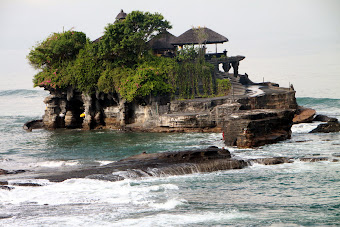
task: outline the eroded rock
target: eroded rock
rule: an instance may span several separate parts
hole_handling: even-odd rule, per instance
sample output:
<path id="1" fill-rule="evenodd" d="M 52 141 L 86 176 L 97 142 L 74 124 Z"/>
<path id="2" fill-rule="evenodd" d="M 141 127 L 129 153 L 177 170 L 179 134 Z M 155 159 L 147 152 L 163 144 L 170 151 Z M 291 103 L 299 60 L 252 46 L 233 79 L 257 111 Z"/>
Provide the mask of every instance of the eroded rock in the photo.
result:
<path id="1" fill-rule="evenodd" d="M 225 144 L 228 146 L 235 146 L 244 148 L 248 148 L 260 146 L 267 144 L 273 143 L 287 139 L 291 138 L 291 129 L 292 121 L 294 114 L 295 110 L 280 110 L 265 109 L 261 110 L 254 110 L 244 111 L 231 115 L 225 120 L 224 124 L 223 129 Z"/>
<path id="2" fill-rule="evenodd" d="M 293 121 L 294 124 L 305 123 L 311 123 L 313 120 L 316 113 L 316 111 L 314 109 L 301 107 L 299 105 L 298 111 L 297 109 L 297 114 L 294 116 Z"/>

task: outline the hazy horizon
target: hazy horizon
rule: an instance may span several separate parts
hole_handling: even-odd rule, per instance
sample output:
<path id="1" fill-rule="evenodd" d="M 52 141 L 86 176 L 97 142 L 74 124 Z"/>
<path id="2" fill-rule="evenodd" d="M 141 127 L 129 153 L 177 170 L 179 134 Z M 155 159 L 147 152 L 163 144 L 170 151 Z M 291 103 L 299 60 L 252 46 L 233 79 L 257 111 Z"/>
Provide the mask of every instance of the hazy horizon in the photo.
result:
<path id="1" fill-rule="evenodd" d="M 122 8 L 126 13 L 136 10 L 161 13 L 174 27 L 169 31 L 177 36 L 194 26 L 205 26 L 227 37 L 230 41 L 217 47 L 219 51 L 228 50 L 228 55 L 242 55 L 247 57 L 240 63 L 240 73 L 247 73 L 254 82 L 259 82 L 263 80 L 276 82 L 285 87 L 293 83 L 299 97 L 340 98 L 340 85 L 338 77 L 340 73 L 340 31 L 337 26 L 340 16 L 340 1 L 334 0 L 288 0 L 284 1 L 256 0 L 225 1 L 213 0 L 208 4 L 204 1 L 158 1 L 154 0 L 138 1 L 115 1 L 103 0 L 95 2 L 86 0 L 75 0 L 71 1 L 61 0 L 0 0 L 0 26 L 2 33 L 0 40 L 0 59 L 2 63 L 0 69 L 0 89 L 29 89 L 33 87 L 32 79 L 36 71 L 31 68 L 26 58 L 31 47 L 52 33 L 72 29 L 84 32 L 92 41 L 102 35 L 107 24 L 113 23 L 116 16 Z"/>

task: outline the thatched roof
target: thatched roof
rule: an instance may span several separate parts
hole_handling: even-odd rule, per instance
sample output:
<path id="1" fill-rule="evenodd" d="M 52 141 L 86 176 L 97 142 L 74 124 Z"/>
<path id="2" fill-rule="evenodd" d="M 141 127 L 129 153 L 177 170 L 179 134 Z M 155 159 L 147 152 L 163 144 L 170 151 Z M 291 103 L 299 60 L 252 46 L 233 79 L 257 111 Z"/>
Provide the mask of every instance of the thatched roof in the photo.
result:
<path id="1" fill-rule="evenodd" d="M 170 44 L 176 40 L 176 36 L 175 36 L 170 33 L 166 31 L 151 39 L 148 43 L 149 45 L 153 50 L 164 50 L 175 49 L 174 45 Z"/>
<path id="2" fill-rule="evenodd" d="M 171 43 L 174 45 L 182 45 L 199 44 L 199 41 L 197 35 L 197 29 L 195 28 L 191 29 L 190 29 L 178 37 L 176 39 L 174 42 Z M 208 44 L 221 43 L 227 42 L 228 40 L 227 38 L 219 34 L 208 28 L 202 28 L 207 37 L 202 43 Z"/>
<path id="3" fill-rule="evenodd" d="M 123 8 L 120 13 L 116 16 L 116 20 L 118 20 L 125 19 L 127 15 L 123 10 Z"/>

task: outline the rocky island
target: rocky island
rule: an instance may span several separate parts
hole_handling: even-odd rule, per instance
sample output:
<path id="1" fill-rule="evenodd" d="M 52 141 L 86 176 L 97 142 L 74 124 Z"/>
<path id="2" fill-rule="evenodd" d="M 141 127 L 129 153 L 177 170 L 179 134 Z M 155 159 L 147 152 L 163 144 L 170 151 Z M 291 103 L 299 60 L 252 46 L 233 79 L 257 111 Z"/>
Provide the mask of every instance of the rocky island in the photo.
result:
<path id="1" fill-rule="evenodd" d="M 222 132 L 227 146 L 254 147 L 290 138 L 292 121 L 297 108 L 294 87 L 282 88 L 278 84 L 267 82 L 253 83 L 247 74 L 241 76 L 238 69 L 244 56 L 228 56 L 226 50 L 221 53 L 217 53 L 217 45 L 228 41 L 227 38 L 208 28 L 202 27 L 192 28 L 177 37 L 166 31 L 172 26 L 161 15 L 135 11 L 127 14 L 122 11 L 117 15 L 115 23 L 107 25 L 103 36 L 93 41 L 89 41 L 84 33 L 72 31 L 53 34 L 33 48 L 28 56 L 30 64 L 41 71 L 34 77 L 34 84 L 49 91 L 50 95 L 45 99 L 46 109 L 42 120 L 28 122 L 23 126 L 27 131 L 37 128 L 55 129 L 60 128 L 102 129 L 106 128 L 120 130 L 154 132 Z M 216 45 L 216 53 L 206 53 L 207 45 Z"/>

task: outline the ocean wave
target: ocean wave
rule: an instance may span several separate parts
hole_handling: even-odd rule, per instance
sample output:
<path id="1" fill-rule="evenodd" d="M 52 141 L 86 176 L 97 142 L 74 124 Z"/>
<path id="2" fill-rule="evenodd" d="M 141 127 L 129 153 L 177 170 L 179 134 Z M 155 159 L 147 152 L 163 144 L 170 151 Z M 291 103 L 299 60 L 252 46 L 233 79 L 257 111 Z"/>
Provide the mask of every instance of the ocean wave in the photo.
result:
<path id="1" fill-rule="evenodd" d="M 321 114 L 329 116 L 338 118 L 340 115 L 340 99 L 322 98 L 317 98 L 306 97 L 302 98 L 297 98 L 297 101 L 298 105 L 317 110 L 317 114 Z"/>
<path id="2" fill-rule="evenodd" d="M 302 97 L 300 98 L 296 98 L 299 105 L 306 106 L 320 105 L 329 106 L 336 106 L 340 107 L 340 99 L 322 98 L 316 98 L 306 97 Z"/>
<path id="3" fill-rule="evenodd" d="M 38 97 L 44 95 L 45 97 L 48 93 L 47 91 L 39 89 L 12 89 L 10 90 L 0 90 L 0 97 L 11 96 L 29 97 Z"/>

